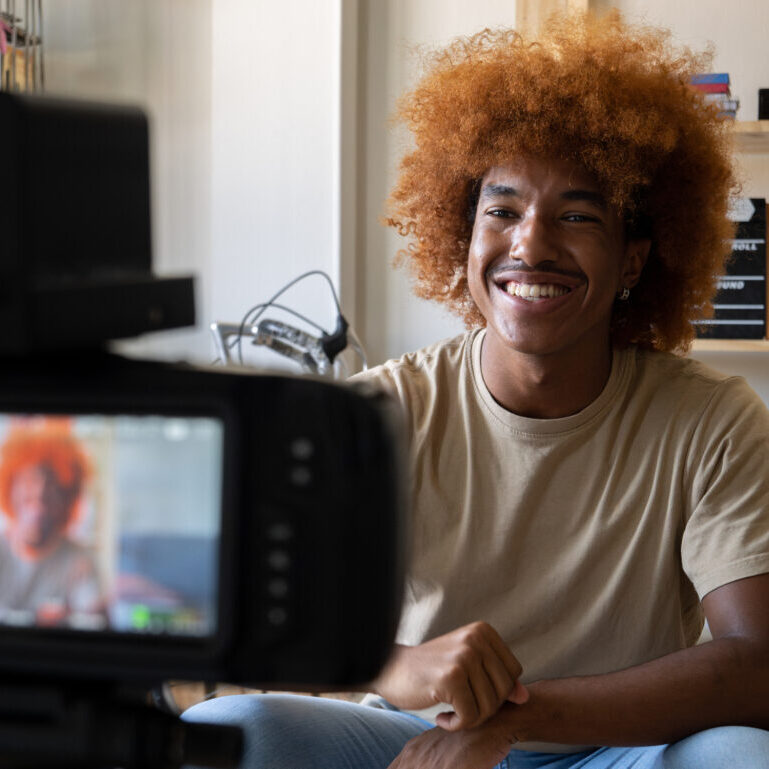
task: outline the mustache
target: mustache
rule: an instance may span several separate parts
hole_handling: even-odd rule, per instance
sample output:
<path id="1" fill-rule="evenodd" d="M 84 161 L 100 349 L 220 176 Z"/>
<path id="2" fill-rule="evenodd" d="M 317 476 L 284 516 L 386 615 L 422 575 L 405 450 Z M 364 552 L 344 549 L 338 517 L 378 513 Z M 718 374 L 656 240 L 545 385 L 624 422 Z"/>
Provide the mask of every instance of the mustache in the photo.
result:
<path id="1" fill-rule="evenodd" d="M 581 280 L 585 279 L 584 273 L 560 268 L 552 264 L 544 262 L 534 268 L 519 260 L 514 260 L 505 264 L 495 265 L 489 268 L 486 273 L 488 277 L 493 278 L 498 274 L 513 271 L 521 273 L 547 273 L 564 276 L 574 279 Z"/>

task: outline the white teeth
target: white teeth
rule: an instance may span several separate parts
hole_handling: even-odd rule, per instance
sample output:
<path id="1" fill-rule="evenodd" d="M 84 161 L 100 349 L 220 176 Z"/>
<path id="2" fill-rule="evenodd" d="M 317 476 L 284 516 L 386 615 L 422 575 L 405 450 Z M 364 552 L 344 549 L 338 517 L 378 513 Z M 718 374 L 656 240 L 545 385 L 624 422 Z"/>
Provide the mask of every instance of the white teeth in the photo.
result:
<path id="1" fill-rule="evenodd" d="M 533 284 L 509 282 L 505 288 L 508 293 L 531 301 L 535 301 L 539 299 L 557 297 L 569 292 L 569 289 L 562 285 L 550 284 Z"/>

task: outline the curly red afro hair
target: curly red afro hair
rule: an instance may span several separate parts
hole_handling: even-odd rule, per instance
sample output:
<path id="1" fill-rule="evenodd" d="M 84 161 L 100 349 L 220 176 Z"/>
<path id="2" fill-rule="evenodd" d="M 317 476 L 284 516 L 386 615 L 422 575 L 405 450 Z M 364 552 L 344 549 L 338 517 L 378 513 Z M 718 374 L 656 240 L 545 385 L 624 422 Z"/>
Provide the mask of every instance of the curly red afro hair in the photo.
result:
<path id="1" fill-rule="evenodd" d="M 389 199 L 386 222 L 411 241 L 395 261 L 409 263 L 416 295 L 440 301 L 464 318 L 468 327 L 485 324 L 468 291 L 466 267 L 477 184 L 489 167 L 507 164 L 522 156 L 558 157 L 579 163 L 595 178 L 612 204 L 626 217 L 628 237 L 651 237 L 651 252 L 640 281 L 612 322 L 613 343 L 673 351 L 686 349 L 694 338 L 693 319 L 711 316 L 716 277 L 722 272 L 734 228 L 727 216 L 729 195 L 736 193 L 729 127 L 689 84 L 690 75 L 707 69 L 710 55 L 672 48 L 668 31 L 627 24 L 617 11 L 600 19 L 585 14 L 552 17 L 537 40 L 531 42 L 512 30 L 483 31 L 430 56 L 426 72 L 415 89 L 400 100 L 397 116 L 413 133 L 415 147 L 402 160 L 398 179 Z"/>
<path id="2" fill-rule="evenodd" d="M 36 422 L 22 423 L 11 428 L 5 441 L 0 449 L 0 507 L 6 516 L 13 519 L 14 513 L 11 500 L 11 491 L 14 479 L 20 470 L 34 465 L 46 465 L 52 469 L 63 489 L 67 490 L 72 502 L 68 518 L 72 522 L 83 486 L 90 473 L 90 463 L 77 438 L 71 434 L 69 419 L 47 419 L 42 424 Z"/>

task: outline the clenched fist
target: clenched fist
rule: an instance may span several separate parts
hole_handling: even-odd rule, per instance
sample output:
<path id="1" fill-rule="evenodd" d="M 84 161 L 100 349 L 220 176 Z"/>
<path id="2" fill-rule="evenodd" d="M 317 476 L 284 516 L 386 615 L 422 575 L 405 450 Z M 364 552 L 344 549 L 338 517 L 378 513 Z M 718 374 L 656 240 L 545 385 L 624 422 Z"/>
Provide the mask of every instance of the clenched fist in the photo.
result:
<path id="1" fill-rule="evenodd" d="M 453 712 L 441 713 L 436 720 L 437 725 L 448 731 L 456 731 L 480 725 L 497 712 L 505 700 L 521 704 L 528 700 L 528 690 L 517 680 L 523 668 L 493 627 L 486 622 L 476 622 L 417 646 L 397 646 L 393 655 L 374 684 L 375 691 L 396 707 L 407 709 L 423 709 L 439 703 L 447 703 L 453 708 Z"/>

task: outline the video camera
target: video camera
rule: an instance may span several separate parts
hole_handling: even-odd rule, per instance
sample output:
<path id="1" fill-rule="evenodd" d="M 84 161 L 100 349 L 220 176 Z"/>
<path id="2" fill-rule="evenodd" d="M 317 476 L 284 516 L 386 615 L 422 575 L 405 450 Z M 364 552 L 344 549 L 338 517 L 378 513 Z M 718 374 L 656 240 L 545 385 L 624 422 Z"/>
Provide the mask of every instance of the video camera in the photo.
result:
<path id="1" fill-rule="evenodd" d="M 107 351 L 108 341 L 193 323 L 192 278 L 156 278 L 151 270 L 148 126 L 141 110 L 0 94 L 0 133 L 8 162 L 0 196 L 0 227 L 5 243 L 0 266 L 0 503 L 4 527 L 0 532 L 0 754 L 13 764 L 36 763 L 177 766 L 184 761 L 227 765 L 236 748 L 214 756 L 206 733 L 172 719 L 173 751 L 156 748 L 168 742 L 168 729 L 150 740 L 144 712 L 136 729 L 124 711 L 96 729 L 93 721 L 106 702 L 125 707 L 124 692 L 143 692 L 168 679 L 222 681 L 260 687 L 326 691 L 372 679 L 388 656 L 400 607 L 404 529 L 398 419 L 389 400 L 377 393 L 321 379 L 125 359 Z M 122 724 L 125 751 L 93 754 L 81 745 L 69 747 L 73 697 L 87 704 L 81 743 Z M 57 501 L 72 498 L 66 526 L 53 524 Z M 67 469 L 66 453 L 78 457 L 80 470 Z M 139 758 L 132 752 L 138 739 L 149 746 Z M 31 730 L 19 732 L 19 712 Z M 15 713 L 13 728 L 3 728 L 10 712 Z M 28 467 L 26 487 L 18 479 Z"/>

